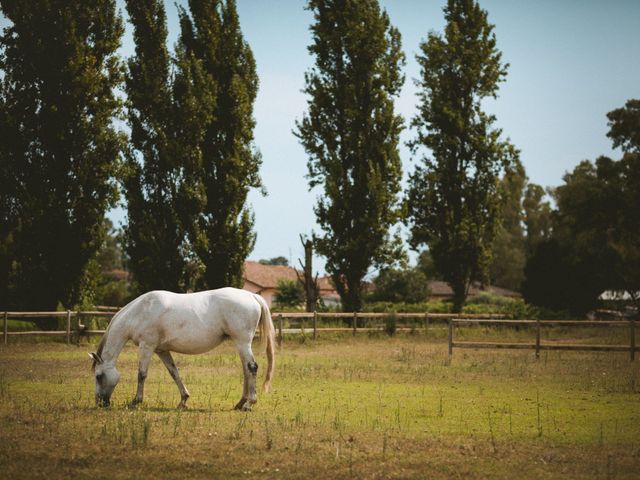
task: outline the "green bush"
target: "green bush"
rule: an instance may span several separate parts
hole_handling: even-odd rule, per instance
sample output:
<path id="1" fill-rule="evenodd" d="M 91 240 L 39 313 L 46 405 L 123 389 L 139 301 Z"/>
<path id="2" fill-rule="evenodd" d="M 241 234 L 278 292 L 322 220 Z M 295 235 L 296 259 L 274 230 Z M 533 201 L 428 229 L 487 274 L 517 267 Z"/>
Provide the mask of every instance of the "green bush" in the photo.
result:
<path id="1" fill-rule="evenodd" d="M 427 279 L 424 273 L 416 268 L 411 269 L 390 269 L 382 270 L 379 275 L 374 281 L 375 289 L 371 295 L 371 299 L 375 301 L 384 301 L 410 303 L 418 303 L 425 302 L 428 297 Z"/>
<path id="2" fill-rule="evenodd" d="M 289 280 L 280 280 L 278 281 L 274 300 L 278 308 L 279 307 L 298 307 L 305 301 L 304 292 L 301 286 L 298 282 Z"/>
<path id="3" fill-rule="evenodd" d="M 539 307 L 526 303 L 521 299 L 514 299 L 486 293 L 468 301 L 464 306 L 462 312 L 469 314 L 502 314 L 512 319 L 530 319 L 553 320 L 573 318 L 568 311 L 556 311 Z M 401 312 L 406 313 L 452 313 L 452 303 L 444 301 L 430 301 L 415 304 L 386 302 L 374 302 L 366 304 L 362 311 L 368 312 L 383 313 Z"/>
<path id="4" fill-rule="evenodd" d="M 397 318 L 395 314 L 392 314 L 384 318 L 384 330 L 387 335 L 391 337 L 395 335 L 397 327 Z"/>
<path id="5" fill-rule="evenodd" d="M 407 313 L 422 313 L 426 312 L 435 313 L 447 313 L 451 311 L 451 303 L 439 301 L 430 301 L 428 302 L 414 303 L 396 302 L 371 302 L 364 305 L 363 311 L 367 312 L 380 313 L 400 312 Z"/>
<path id="6" fill-rule="evenodd" d="M 483 304 L 496 305 L 501 305 L 499 306 L 507 305 L 514 301 L 514 299 L 507 297 L 498 295 L 488 292 L 481 292 L 477 296 L 467 299 L 466 305 L 479 305 Z"/>

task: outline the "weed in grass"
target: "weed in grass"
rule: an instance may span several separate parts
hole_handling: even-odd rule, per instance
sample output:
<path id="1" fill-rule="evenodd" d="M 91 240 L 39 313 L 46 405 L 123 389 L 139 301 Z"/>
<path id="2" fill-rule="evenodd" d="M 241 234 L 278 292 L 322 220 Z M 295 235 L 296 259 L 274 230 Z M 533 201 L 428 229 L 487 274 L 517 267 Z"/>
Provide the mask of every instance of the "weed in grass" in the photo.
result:
<path id="1" fill-rule="evenodd" d="M 182 413 L 179 409 L 177 412 L 172 415 L 174 415 L 173 422 L 173 437 L 175 437 L 178 435 L 178 431 L 181 425 L 182 419 Z"/>
<path id="2" fill-rule="evenodd" d="M 0 371 L 0 397 L 3 398 L 8 397 L 9 393 L 9 388 L 7 380 L 5 375 L 4 372 Z"/>
<path id="3" fill-rule="evenodd" d="M 536 390 L 536 406 L 537 416 L 536 420 L 537 432 L 538 437 L 542 437 L 543 433 L 542 423 L 541 416 L 541 406 L 539 396 L 539 390 Z"/>
<path id="4" fill-rule="evenodd" d="M 269 423 L 266 419 L 264 423 L 265 427 L 265 444 L 266 450 L 270 450 L 273 448 L 274 444 L 273 434 L 272 434 Z"/>
<path id="5" fill-rule="evenodd" d="M 492 419 L 491 412 L 492 407 L 490 405 L 487 411 L 488 415 L 488 421 L 490 436 L 492 446 L 493 450 L 493 453 L 497 453 L 496 441 L 495 439 L 493 423 Z"/>
<path id="6" fill-rule="evenodd" d="M 230 433 L 229 438 L 231 440 L 238 440 L 240 439 L 246 423 L 248 418 L 248 414 L 244 413 L 237 423 L 233 431 Z"/>
<path id="7" fill-rule="evenodd" d="M 511 405 L 508 406 L 509 424 L 509 435 L 512 436 L 513 434 L 513 430 L 512 413 L 512 409 Z"/>
<path id="8" fill-rule="evenodd" d="M 388 446 L 388 433 L 385 429 L 383 436 L 382 451 L 382 455 L 383 459 L 386 459 L 386 455 Z"/>

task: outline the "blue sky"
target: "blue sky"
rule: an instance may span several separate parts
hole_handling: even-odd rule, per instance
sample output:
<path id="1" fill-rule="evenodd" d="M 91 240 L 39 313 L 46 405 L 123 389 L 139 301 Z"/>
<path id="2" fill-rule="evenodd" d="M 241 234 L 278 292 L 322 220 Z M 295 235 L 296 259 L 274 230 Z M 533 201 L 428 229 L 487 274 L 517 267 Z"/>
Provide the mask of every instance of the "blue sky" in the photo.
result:
<path id="1" fill-rule="evenodd" d="M 626 100 L 640 97 L 640 1 L 546 0 L 480 0 L 481 6 L 488 11 L 504 61 L 510 64 L 509 73 L 497 100 L 487 102 L 487 109 L 496 115 L 498 125 L 521 152 L 521 157 L 531 181 L 547 187 L 561 184 L 563 175 L 583 159 L 593 159 L 602 154 L 618 157 L 606 135 L 607 129 L 606 112 L 623 105 Z M 314 63 L 307 51 L 312 14 L 303 8 L 305 2 L 298 0 L 237 0 L 243 32 L 255 55 L 261 87 L 255 106 L 255 143 L 263 155 L 262 177 L 268 191 L 266 198 L 253 191 L 248 198 L 256 217 L 257 243 L 251 259 L 269 258 L 282 255 L 296 262 L 304 255 L 297 235 L 317 230 L 312 207 L 319 192 L 309 192 L 306 179 L 306 155 L 291 132 L 296 119 L 300 119 L 306 107 L 306 98 L 302 92 L 304 73 Z M 407 59 L 405 87 L 395 106 L 407 121 L 414 115 L 416 100 L 413 80 L 419 73 L 415 56 L 421 40 L 431 31 L 442 31 L 444 24 L 442 8 L 446 1 L 387 0 L 380 3 L 388 12 L 392 23 L 400 30 Z M 177 37 L 177 13 L 173 2 L 167 2 L 171 48 Z M 415 167 L 409 151 L 402 145 L 401 152 L 406 177 Z M 134 54 L 129 26 L 121 51 L 125 57 Z M 109 214 L 118 224 L 126 220 L 123 209 L 117 209 Z M 406 129 L 402 137 L 403 143 L 414 134 Z M 322 273 L 324 262 L 318 257 L 315 263 Z M 125 16 L 124 0 L 118 0 L 119 7 Z"/>

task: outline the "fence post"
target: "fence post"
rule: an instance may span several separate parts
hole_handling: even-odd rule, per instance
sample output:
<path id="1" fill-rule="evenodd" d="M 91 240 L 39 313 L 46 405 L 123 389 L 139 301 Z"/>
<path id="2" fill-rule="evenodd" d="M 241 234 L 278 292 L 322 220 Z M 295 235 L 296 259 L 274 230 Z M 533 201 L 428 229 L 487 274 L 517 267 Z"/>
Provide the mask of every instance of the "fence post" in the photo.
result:
<path id="1" fill-rule="evenodd" d="M 425 312 L 425 335 L 427 335 L 429 326 L 429 313 L 427 312 Z"/>
<path id="2" fill-rule="evenodd" d="M 67 314 L 66 333 L 67 342 L 68 346 L 70 344 L 71 336 L 71 311 L 67 309 Z"/>
<path id="3" fill-rule="evenodd" d="M 536 359 L 540 358 L 539 357 L 540 347 L 540 322 L 539 318 L 537 319 L 536 320 L 536 338 L 535 351 Z"/>
<path id="4" fill-rule="evenodd" d="M 3 333 L 4 340 L 4 344 L 7 345 L 8 341 L 8 312 L 5 311 L 4 314 Z"/>
<path id="5" fill-rule="evenodd" d="M 82 325 L 81 320 L 81 313 L 80 311 L 76 311 L 77 325 L 77 337 L 76 339 L 78 347 L 80 345 L 81 335 L 82 337 L 84 325 Z"/>
<path id="6" fill-rule="evenodd" d="M 279 348 L 282 344 L 283 340 L 283 321 L 282 314 L 278 314 L 278 327 L 279 331 L 278 338 L 278 344 Z"/>
<path id="7" fill-rule="evenodd" d="M 635 358 L 635 319 L 631 317 L 630 322 L 630 329 L 629 327 L 630 333 L 630 361 L 634 362 Z"/>
<path id="8" fill-rule="evenodd" d="M 357 312 L 354 311 L 353 314 L 353 336 L 357 335 L 356 334 L 357 322 Z"/>
<path id="9" fill-rule="evenodd" d="M 316 340 L 317 338 L 317 311 L 314 311 L 313 314 L 313 340 Z"/>
<path id="10" fill-rule="evenodd" d="M 451 358 L 453 351 L 453 319 L 449 317 L 448 322 L 448 350 L 449 358 Z"/>

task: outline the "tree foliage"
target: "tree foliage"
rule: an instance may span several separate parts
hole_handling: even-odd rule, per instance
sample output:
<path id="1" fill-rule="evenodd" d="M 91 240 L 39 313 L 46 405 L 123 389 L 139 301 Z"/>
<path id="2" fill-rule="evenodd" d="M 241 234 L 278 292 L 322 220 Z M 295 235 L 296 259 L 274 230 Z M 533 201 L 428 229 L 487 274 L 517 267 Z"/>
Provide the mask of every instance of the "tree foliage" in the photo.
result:
<path id="1" fill-rule="evenodd" d="M 194 123 L 206 120 L 208 112 L 200 108 L 179 103 L 182 99 L 182 76 L 175 80 L 171 75 L 171 60 L 166 44 L 167 37 L 166 16 L 162 0 L 127 0 L 127 8 L 133 27 L 133 35 L 136 47 L 135 56 L 129 59 L 126 80 L 126 90 L 128 98 L 128 118 L 131 131 L 130 147 L 126 156 L 126 172 L 123 183 L 127 204 L 126 248 L 130 259 L 129 265 L 139 290 L 165 289 L 172 291 L 185 291 L 189 285 L 187 264 L 193 256 L 186 238 L 194 221 L 193 216 L 202 209 L 203 197 L 196 180 L 189 174 L 193 169 L 193 164 L 201 160 L 192 137 L 184 134 L 186 128 L 195 127 L 197 132 L 200 127 Z"/>
<path id="2" fill-rule="evenodd" d="M 497 231 L 493 246 L 492 261 L 489 270 L 490 281 L 492 285 L 519 291 L 524 277 L 524 268 L 526 260 L 525 249 L 525 239 L 523 225 L 524 218 L 523 199 L 527 178 L 524 167 L 520 161 L 516 160 L 511 168 L 507 169 L 501 181 L 501 202 L 502 220 Z"/>
<path id="3" fill-rule="evenodd" d="M 258 84 L 253 56 L 241 33 L 235 1 L 189 1 L 189 11 L 179 7 L 181 34 L 172 60 L 166 48 L 166 18 L 162 2 L 155 0 L 145 0 L 141 2 L 128 1 L 127 5 L 134 27 L 137 55 L 130 60 L 127 84 L 132 141 L 125 186 L 129 207 L 128 248 L 132 269 L 141 289 L 161 288 L 180 291 L 196 288 L 216 288 L 229 285 L 241 286 L 244 261 L 254 246 L 253 215 L 245 206 L 248 189 L 261 186 L 258 170 L 262 160 L 253 146 L 253 121 L 252 112 Z"/>
<path id="4" fill-rule="evenodd" d="M 585 160 L 564 176 L 564 184 L 555 189 L 557 209 L 554 213 L 553 235 L 550 239 L 541 243 L 536 250 L 527 267 L 524 294 L 527 301 L 547 308 L 566 309 L 577 315 L 581 315 L 596 305 L 598 295 L 607 288 L 612 288 L 615 282 L 615 273 L 620 267 L 620 259 L 609 243 L 610 223 L 620 209 L 617 190 L 621 185 L 609 175 L 621 165 L 605 157 L 600 157 L 595 164 Z"/>
<path id="5" fill-rule="evenodd" d="M 103 240 L 103 217 L 117 199 L 117 189 L 114 181 L 123 141 L 112 122 L 121 110 L 121 102 L 113 92 L 122 80 L 122 68 L 116 53 L 124 29 L 113 0 L 98 0 L 90 2 L 72 2 L 51 0 L 26 2 L 1 0 L 2 14 L 11 22 L 0 37 L 0 160 L 2 180 L 0 242 L 3 306 L 24 309 L 55 309 L 59 302 L 68 308 L 78 301 L 84 272 Z"/>
<path id="6" fill-rule="evenodd" d="M 126 256 L 122 248 L 123 244 L 123 238 L 122 231 L 115 228 L 110 220 L 105 218 L 103 223 L 104 235 L 104 241 L 90 265 L 85 274 L 85 281 L 87 285 L 83 293 L 85 305 L 90 306 L 98 305 L 123 306 L 133 298 L 135 292 L 132 291 L 129 276 L 125 270 Z"/>
<path id="7" fill-rule="evenodd" d="M 244 261 L 254 247 L 256 236 L 253 231 L 254 215 L 245 205 L 249 189 L 262 187 L 259 171 L 261 157 L 253 143 L 253 106 L 258 90 L 258 81 L 255 62 L 251 49 L 242 36 L 235 1 L 189 0 L 190 16 L 183 8 L 179 11 L 181 31 L 177 54 L 179 74 L 185 83 L 180 103 L 211 113 L 189 135 L 197 135 L 193 156 L 201 155 L 201 159 L 189 174 L 195 178 L 203 192 L 205 200 L 190 237 L 192 247 L 205 268 L 199 287 L 214 288 L 226 286 L 241 286 Z"/>
<path id="8" fill-rule="evenodd" d="M 388 14 L 380 9 L 377 0 L 309 0 L 307 8 L 314 12 L 314 22 L 311 27 L 312 43 L 307 49 L 315 58 L 315 65 L 305 75 L 305 93 L 309 96 L 308 109 L 301 122 L 297 122 L 295 132 L 308 155 L 308 176 L 310 188 L 321 186 L 323 191 L 314 209 L 322 234 L 315 237 L 316 251 L 327 258 L 326 267 L 341 297 L 343 307 L 348 310 L 360 310 L 362 303 L 362 280 L 372 265 L 388 265 L 400 257 L 402 251 L 399 236 L 390 236 L 389 230 L 400 218 L 398 196 L 402 171 L 398 148 L 399 135 L 402 128 L 402 118 L 394 113 L 393 99 L 399 95 L 404 79 L 400 69 L 404 63 L 399 31 L 391 25 Z"/>
<path id="9" fill-rule="evenodd" d="M 515 148 L 507 142 L 500 140 L 501 130 L 493 127 L 495 117 L 482 111 L 482 101 L 488 97 L 496 97 L 499 83 L 505 79 L 507 66 L 502 63 L 492 25 L 487 22 L 487 14 L 474 0 L 449 0 L 444 10 L 446 25 L 444 35 L 432 32 L 420 45 L 421 53 L 416 56 L 422 71 L 417 83 L 419 87 L 419 112 L 411 122 L 418 136 L 410 143 L 415 152 L 422 147 L 429 151 L 409 179 L 408 208 L 412 247 L 427 244 L 438 270 L 454 290 L 454 310 L 460 311 L 470 283 L 474 279 L 484 280 L 491 260 L 491 247 L 500 219 L 500 174 L 518 156 Z"/>
<path id="10" fill-rule="evenodd" d="M 552 223 L 552 208 L 548 200 L 545 200 L 545 191 L 540 185 L 529 183 L 526 188 L 523 201 L 525 232 L 525 250 L 527 259 L 533 255 L 538 245 L 544 241 L 549 239 L 551 235 Z"/>
<path id="11" fill-rule="evenodd" d="M 612 139 L 614 148 L 620 147 L 624 152 L 631 153 L 640 153 L 640 99 L 631 99 L 626 102 L 625 106 L 614 110 L 607 114 L 610 129 L 606 136 Z"/>
<path id="12" fill-rule="evenodd" d="M 628 292 L 638 308 L 639 301 L 637 293 L 640 289 L 640 191 L 640 147 L 637 143 L 640 111 L 632 99 L 624 107 L 608 113 L 610 130 L 608 135 L 613 139 L 614 144 L 623 148 L 623 158 L 617 161 L 601 156 L 593 163 L 585 160 L 564 177 L 564 184 L 554 190 L 558 210 L 554 212 L 551 238 L 541 243 L 528 264 L 524 295 L 527 300 L 542 306 L 567 308 L 576 314 L 582 314 L 595 306 L 599 295 L 605 290 L 623 290 Z M 563 286 L 554 297 L 550 296 L 550 284 L 561 278 Z"/>
<path id="13" fill-rule="evenodd" d="M 283 256 L 276 256 L 278 257 L 273 257 L 270 259 L 263 259 L 259 260 L 259 263 L 265 265 L 285 266 L 289 266 L 289 262 L 287 258 Z"/>
<path id="14" fill-rule="evenodd" d="M 429 280 L 442 280 L 442 278 L 438 272 L 435 266 L 432 255 L 428 250 L 424 250 L 418 256 L 416 268 L 420 270 Z"/>
<path id="15" fill-rule="evenodd" d="M 277 284 L 274 300 L 278 305 L 288 307 L 296 307 L 302 304 L 305 300 L 303 288 L 298 282 L 289 280 L 279 280 Z"/>
<path id="16" fill-rule="evenodd" d="M 429 293 L 426 275 L 418 268 L 410 269 L 388 269 L 381 271 L 379 275 L 374 282 L 375 288 L 372 298 L 373 301 L 385 301 L 397 303 L 401 302 L 414 304 L 426 301 Z"/>

